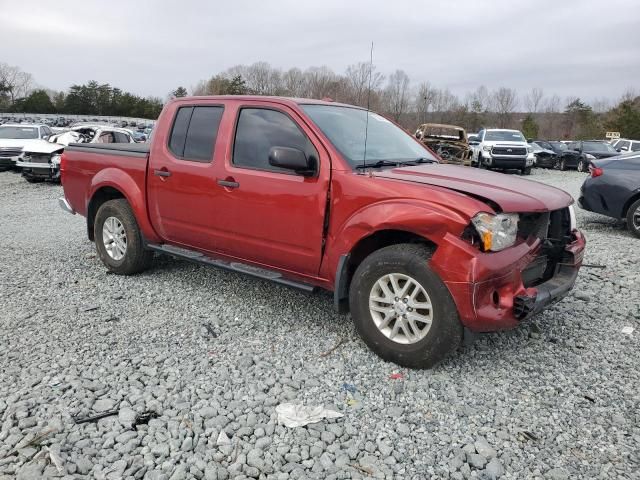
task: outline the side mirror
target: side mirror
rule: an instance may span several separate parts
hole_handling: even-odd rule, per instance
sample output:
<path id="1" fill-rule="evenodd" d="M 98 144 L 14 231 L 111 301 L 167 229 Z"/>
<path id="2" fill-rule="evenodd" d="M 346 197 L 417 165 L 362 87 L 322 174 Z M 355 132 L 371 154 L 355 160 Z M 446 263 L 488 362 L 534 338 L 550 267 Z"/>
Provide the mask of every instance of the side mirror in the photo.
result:
<path id="1" fill-rule="evenodd" d="M 49 140 L 50 136 L 51 135 L 45 135 L 41 138 L 44 140 Z"/>
<path id="2" fill-rule="evenodd" d="M 277 146 L 270 149 L 268 158 L 270 165 L 281 168 L 292 170 L 301 175 L 306 176 L 313 176 L 316 172 L 316 163 L 314 157 L 308 158 L 304 152 L 296 148 L 284 147 L 279 147 Z"/>

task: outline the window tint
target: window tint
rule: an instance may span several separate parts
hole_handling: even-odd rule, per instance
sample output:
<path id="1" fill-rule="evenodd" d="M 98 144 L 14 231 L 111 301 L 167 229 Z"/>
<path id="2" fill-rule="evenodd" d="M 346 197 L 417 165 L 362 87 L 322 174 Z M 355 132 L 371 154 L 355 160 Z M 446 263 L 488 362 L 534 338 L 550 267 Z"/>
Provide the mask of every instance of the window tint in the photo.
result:
<path id="1" fill-rule="evenodd" d="M 636 151 L 640 151 L 640 142 L 632 142 L 631 145 L 631 151 L 636 152 Z"/>
<path id="2" fill-rule="evenodd" d="M 234 165 L 248 168 L 291 173 L 291 170 L 270 166 L 268 158 L 269 152 L 272 147 L 286 147 L 295 148 L 305 152 L 308 158 L 312 156 L 317 159 L 318 154 L 308 138 L 286 114 L 274 110 L 245 108 L 241 110 L 236 131 L 233 156 Z"/>
<path id="3" fill-rule="evenodd" d="M 215 106 L 203 106 L 201 107 L 183 107 L 179 109 L 174 122 L 169 143 L 169 149 L 177 156 L 189 160 L 208 162 L 212 160 L 213 152 L 219 126 L 223 111 L 223 107 Z"/>
<path id="4" fill-rule="evenodd" d="M 215 143 L 219 126 L 223 111 L 223 107 L 194 107 L 187 134 L 184 150 L 184 157 L 188 159 L 211 162 Z"/>
<path id="5" fill-rule="evenodd" d="M 116 143 L 129 143 L 129 138 L 126 134 L 119 132 L 114 132 Z"/>

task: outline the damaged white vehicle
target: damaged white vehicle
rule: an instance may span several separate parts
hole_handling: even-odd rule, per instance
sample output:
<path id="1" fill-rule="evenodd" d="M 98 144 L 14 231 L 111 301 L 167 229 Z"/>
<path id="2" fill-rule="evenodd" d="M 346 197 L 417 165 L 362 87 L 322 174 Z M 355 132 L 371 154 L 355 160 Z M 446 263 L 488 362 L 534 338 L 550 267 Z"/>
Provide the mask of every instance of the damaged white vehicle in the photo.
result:
<path id="1" fill-rule="evenodd" d="M 41 124 L 5 124 L 0 126 L 0 171 L 13 168 L 20 156 L 24 147 L 34 144 L 47 143 L 46 141 L 53 133 L 48 126 Z"/>
<path id="2" fill-rule="evenodd" d="M 60 182 L 60 160 L 65 146 L 75 143 L 134 143 L 132 133 L 125 129 L 101 125 L 78 125 L 65 132 L 51 136 L 48 141 L 43 140 L 31 142 L 22 149 L 22 153 L 16 162 L 16 166 L 22 169 L 22 175 L 30 184 L 45 181 Z"/>

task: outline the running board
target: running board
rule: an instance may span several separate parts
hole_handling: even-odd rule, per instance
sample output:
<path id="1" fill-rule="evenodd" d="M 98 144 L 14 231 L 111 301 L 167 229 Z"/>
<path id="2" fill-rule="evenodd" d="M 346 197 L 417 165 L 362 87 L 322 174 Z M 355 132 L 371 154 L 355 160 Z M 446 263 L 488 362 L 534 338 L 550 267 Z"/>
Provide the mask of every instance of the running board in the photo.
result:
<path id="1" fill-rule="evenodd" d="M 200 252 L 188 249 L 166 244 L 157 245 L 148 243 L 147 247 L 157 252 L 168 254 L 180 258 L 203 264 L 215 266 L 224 269 L 250 275 L 254 277 L 274 282 L 302 290 L 308 292 L 314 291 L 315 287 L 312 285 L 288 279 L 284 277 L 279 272 L 250 265 L 237 262 L 230 262 L 212 258 Z"/>

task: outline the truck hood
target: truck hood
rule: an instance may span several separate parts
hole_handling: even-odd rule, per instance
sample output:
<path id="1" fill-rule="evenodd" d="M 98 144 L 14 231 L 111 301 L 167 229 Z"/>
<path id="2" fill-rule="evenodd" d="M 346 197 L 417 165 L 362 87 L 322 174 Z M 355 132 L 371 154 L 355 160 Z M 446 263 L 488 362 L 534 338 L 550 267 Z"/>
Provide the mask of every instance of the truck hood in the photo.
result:
<path id="1" fill-rule="evenodd" d="M 37 142 L 34 141 L 23 147 L 23 152 L 35 153 L 44 154 L 50 154 L 58 151 L 62 152 L 65 146 L 57 143 L 52 143 L 45 140 L 41 140 Z"/>
<path id="2" fill-rule="evenodd" d="M 474 168 L 451 165 L 435 164 L 401 167 L 373 173 L 375 177 L 437 186 L 463 193 L 486 202 L 487 201 L 497 204 L 501 211 L 510 213 L 525 212 L 540 212 L 561 209 L 573 203 L 573 198 L 564 191 L 538 182 L 522 179 L 517 176 L 491 172 Z"/>

